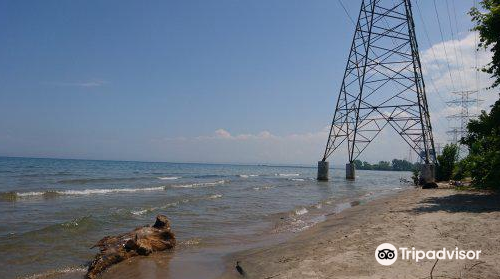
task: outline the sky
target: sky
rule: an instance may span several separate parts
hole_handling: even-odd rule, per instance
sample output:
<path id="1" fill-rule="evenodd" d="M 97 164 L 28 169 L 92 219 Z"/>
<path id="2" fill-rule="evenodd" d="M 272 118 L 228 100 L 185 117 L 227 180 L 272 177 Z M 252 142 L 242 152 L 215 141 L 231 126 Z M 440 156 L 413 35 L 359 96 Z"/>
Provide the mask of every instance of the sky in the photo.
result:
<path id="1" fill-rule="evenodd" d="M 184 162 L 233 163 L 313 164 L 321 158 L 328 135 L 328 126 L 332 119 L 354 28 L 339 1 L 322 0 L 304 1 L 285 0 L 143 1 L 12 1 L 0 0 L 0 156 L 11 156 Z M 436 1 L 443 37 L 440 31 L 432 0 L 418 0 L 413 10 L 436 142 L 445 143 L 450 138 L 445 134 L 450 125 L 445 116 L 458 111 L 444 103 L 453 98 L 452 90 L 486 88 L 490 83 L 488 76 L 481 74 L 477 85 L 475 77 L 475 35 L 467 12 L 474 1 L 448 0 L 452 29 L 445 0 Z M 417 159 L 406 144 L 389 130 L 384 131 L 359 158 L 371 162 L 396 158 Z M 347 12 L 355 20 L 359 11 L 360 0 L 342 0 Z M 481 90 L 482 108 L 488 108 L 497 97 L 493 90 Z M 347 150 L 339 150 L 331 159 L 336 165 L 345 163 Z M 488 62 L 492 54 L 486 51 L 479 51 L 477 60 L 480 66 Z M 453 56 L 457 48 L 462 55 Z M 447 71 L 449 63 L 452 75 Z"/>

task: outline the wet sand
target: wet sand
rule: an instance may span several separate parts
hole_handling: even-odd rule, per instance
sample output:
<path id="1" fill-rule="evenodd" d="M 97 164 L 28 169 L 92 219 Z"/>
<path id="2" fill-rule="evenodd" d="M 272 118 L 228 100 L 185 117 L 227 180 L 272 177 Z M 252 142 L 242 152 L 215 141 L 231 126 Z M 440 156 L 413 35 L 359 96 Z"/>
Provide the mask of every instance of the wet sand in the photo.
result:
<path id="1" fill-rule="evenodd" d="M 226 257 L 226 270 L 219 278 L 226 279 L 243 277 L 236 272 L 235 264 L 238 260 L 245 273 L 245 278 L 430 278 L 433 265 L 432 278 L 500 278 L 500 199 L 500 195 L 483 192 L 471 191 L 457 191 L 453 189 L 435 189 L 429 190 L 411 189 L 400 193 L 347 209 L 338 214 L 329 215 L 327 220 L 303 232 L 283 243 L 234 253 Z M 438 250 L 442 248 L 468 250 L 482 250 L 479 260 L 432 260 L 425 259 L 418 262 L 398 259 L 392 266 L 383 266 L 377 263 L 374 254 L 377 245 L 388 242 L 398 247 L 415 247 L 420 250 Z"/>

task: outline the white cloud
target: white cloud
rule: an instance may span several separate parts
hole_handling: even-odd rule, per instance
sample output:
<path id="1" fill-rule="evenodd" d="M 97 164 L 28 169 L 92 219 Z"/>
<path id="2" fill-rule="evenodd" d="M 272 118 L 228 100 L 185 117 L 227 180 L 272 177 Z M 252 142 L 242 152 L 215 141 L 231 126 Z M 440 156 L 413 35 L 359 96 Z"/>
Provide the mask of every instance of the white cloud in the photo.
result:
<path id="1" fill-rule="evenodd" d="M 483 90 L 491 85 L 491 81 L 487 75 L 481 72 L 476 72 L 476 57 L 477 59 L 477 67 L 482 67 L 491 61 L 491 52 L 488 50 L 482 50 L 476 51 L 476 33 L 469 33 L 464 37 L 457 40 L 452 40 L 438 43 L 422 52 L 421 59 L 423 66 L 424 76 L 427 86 L 428 97 L 438 97 L 435 95 L 439 92 L 444 100 L 440 100 L 441 102 L 450 100 L 457 97 L 451 92 L 466 90 L 479 90 L 489 99 L 488 95 L 495 95 L 488 91 Z M 488 107 L 489 103 L 483 107 Z"/>
<path id="2" fill-rule="evenodd" d="M 491 61 L 491 51 L 480 49 L 478 52 L 476 46 L 477 34 L 471 32 L 459 39 L 440 42 L 421 52 L 421 58 L 427 92 L 428 101 L 431 112 L 431 119 L 433 123 L 433 128 L 435 141 L 442 143 L 448 142 L 451 138 L 445 133 L 452 127 L 459 126 L 458 119 L 448 119 L 447 116 L 458 114 L 461 109 L 456 105 L 452 105 L 444 103 L 458 98 L 460 96 L 452 93 L 458 91 L 479 90 L 479 95 L 475 94 L 471 95 L 471 99 L 479 99 L 483 101 L 478 104 L 471 104 L 469 111 L 472 115 L 477 114 L 482 110 L 488 110 L 491 105 L 498 98 L 498 94 L 491 90 L 485 90 L 491 85 L 492 81 L 487 74 L 476 71 L 476 67 L 481 68 Z"/>
<path id="3" fill-rule="evenodd" d="M 328 135 L 329 127 L 325 127 L 324 129 L 318 132 L 314 133 L 296 134 L 292 134 L 284 136 L 279 136 L 275 135 L 268 131 L 262 131 L 258 133 L 254 134 L 241 134 L 233 135 L 228 131 L 222 128 L 215 130 L 212 135 L 203 136 L 199 136 L 191 138 L 181 137 L 169 138 L 165 138 L 159 141 L 175 141 L 182 142 L 193 141 L 220 140 L 244 141 L 261 140 L 287 140 L 291 139 L 296 140 L 305 140 L 313 138 L 321 137 L 325 137 Z"/>
<path id="4" fill-rule="evenodd" d="M 262 163 L 302 163 L 311 164 L 319 159 L 327 139 L 328 133 L 328 129 L 321 129 L 320 131 L 300 134 L 280 135 L 276 135 L 268 131 L 264 131 L 253 133 L 231 134 L 227 129 L 216 129 L 211 135 L 205 135 L 194 137 L 187 137 L 167 138 L 152 141 L 151 146 L 157 149 L 156 153 L 161 155 L 163 158 L 167 157 L 174 161 L 217 162 Z"/>
<path id="5" fill-rule="evenodd" d="M 232 139 L 233 138 L 229 132 L 223 129 L 219 129 L 215 131 L 215 134 L 217 138 L 230 139 Z"/>

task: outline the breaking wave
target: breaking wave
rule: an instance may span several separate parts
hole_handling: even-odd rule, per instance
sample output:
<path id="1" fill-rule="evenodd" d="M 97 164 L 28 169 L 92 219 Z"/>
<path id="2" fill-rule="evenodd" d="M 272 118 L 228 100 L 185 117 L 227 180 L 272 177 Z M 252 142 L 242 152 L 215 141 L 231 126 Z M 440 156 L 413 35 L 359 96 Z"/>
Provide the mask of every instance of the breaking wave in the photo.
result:
<path id="1" fill-rule="evenodd" d="M 220 194 L 214 194 L 207 197 L 209 199 L 217 199 L 222 197 L 222 195 Z"/>
<path id="2" fill-rule="evenodd" d="M 237 176 L 241 178 L 257 177 L 260 175 L 255 174 L 241 174 Z"/>
<path id="3" fill-rule="evenodd" d="M 194 176 L 194 178 L 203 179 L 210 178 L 214 178 L 227 177 L 227 175 L 213 174 L 208 174 L 204 175 L 198 175 Z"/>
<path id="4" fill-rule="evenodd" d="M 168 208 L 177 206 L 180 202 L 187 203 L 185 202 L 189 202 L 189 199 L 185 199 L 185 200 L 178 202 L 180 201 L 164 204 L 166 205 L 156 207 L 146 208 L 148 209 L 137 210 L 130 212 L 134 215 L 141 215 L 155 211 L 166 209 Z"/>
<path id="5" fill-rule="evenodd" d="M 265 186 L 257 187 L 253 187 L 253 188 L 255 191 L 266 190 L 274 188 L 274 186 L 271 186 L 267 185 Z"/>
<path id="6" fill-rule="evenodd" d="M 21 192 L 8 192 L 0 193 L 0 200 L 13 200 L 34 197 L 40 197 L 47 198 L 59 196 L 82 195 L 96 195 L 100 194 L 123 193 L 145 192 L 152 191 L 161 191 L 165 190 L 165 186 L 160 186 L 156 187 L 136 188 L 113 188 L 95 189 L 73 190 L 53 190 L 43 191 Z"/>
<path id="7" fill-rule="evenodd" d="M 230 181 L 227 180 L 218 180 L 220 181 L 210 182 L 174 185 L 149 187 L 135 188 L 109 188 L 74 190 L 51 190 L 41 191 L 19 192 L 0 192 L 0 201 L 14 201 L 22 199 L 37 198 L 44 198 L 48 199 L 63 196 L 76 196 L 97 195 L 141 192 L 164 191 L 167 187 L 178 188 L 187 188 L 210 187 L 224 184 Z"/>
<path id="8" fill-rule="evenodd" d="M 228 182 L 230 182 L 226 180 L 218 180 L 220 181 L 211 182 L 197 183 L 187 184 L 173 185 L 169 187 L 176 188 L 190 188 L 207 187 L 214 186 L 224 184 Z"/>
<path id="9" fill-rule="evenodd" d="M 296 214 L 294 215 L 302 215 L 308 213 L 308 211 L 305 207 L 301 207 L 303 208 L 296 209 L 294 213 Z"/>
<path id="10" fill-rule="evenodd" d="M 166 176 L 168 177 L 157 177 L 158 179 L 163 180 L 176 180 L 182 177 L 178 177 L 172 176 L 174 177 L 170 177 Z"/>
<path id="11" fill-rule="evenodd" d="M 275 176 L 289 177 L 296 176 L 300 176 L 300 174 L 296 173 L 279 173 L 274 175 L 277 175 Z"/>
<path id="12" fill-rule="evenodd" d="M 289 180 L 293 181 L 305 181 L 305 179 L 299 178 L 293 178 Z"/>

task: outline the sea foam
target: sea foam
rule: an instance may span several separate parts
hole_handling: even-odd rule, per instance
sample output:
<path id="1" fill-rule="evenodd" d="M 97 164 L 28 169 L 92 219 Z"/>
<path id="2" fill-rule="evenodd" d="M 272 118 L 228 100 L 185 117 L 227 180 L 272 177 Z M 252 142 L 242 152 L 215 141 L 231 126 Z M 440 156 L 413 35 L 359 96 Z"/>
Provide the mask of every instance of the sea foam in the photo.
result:
<path id="1" fill-rule="evenodd" d="M 296 176 L 300 176 L 300 174 L 296 173 L 280 173 L 275 175 L 278 176 L 289 177 Z"/>
<path id="2" fill-rule="evenodd" d="M 229 181 L 224 180 L 221 180 L 213 182 L 197 183 L 187 184 L 173 185 L 169 187 L 178 188 L 190 188 L 207 187 L 214 186 L 224 184 L 228 182 Z"/>
<path id="3" fill-rule="evenodd" d="M 222 198 L 222 195 L 220 194 L 214 194 L 209 196 L 208 195 L 208 199 L 215 199 Z"/>
<path id="4" fill-rule="evenodd" d="M 295 214 L 298 215 L 302 215 L 308 213 L 308 210 L 306 208 L 302 207 L 303 208 L 298 208 L 300 209 L 295 210 Z"/>
<path id="5" fill-rule="evenodd" d="M 79 266 L 81 267 L 66 267 L 58 269 L 46 271 L 46 272 L 35 274 L 25 277 L 23 278 L 26 279 L 35 279 L 50 278 L 58 276 L 65 274 L 74 273 L 81 273 L 83 277 L 83 274 L 87 271 L 86 267 Z"/>
<path id="6" fill-rule="evenodd" d="M 25 198 L 41 196 L 47 197 L 52 196 L 77 195 L 95 195 L 99 194 L 122 193 L 144 192 L 153 191 L 161 191 L 165 190 L 165 186 L 159 186 L 157 187 L 135 188 L 108 188 L 94 189 L 72 190 L 55 190 L 43 191 L 21 192 L 13 192 L 7 193 L 13 196 L 19 198 Z M 3 193 L 5 195 L 7 194 Z"/>
<path id="7" fill-rule="evenodd" d="M 166 176 L 168 177 L 157 177 L 158 179 L 163 180 L 176 180 L 182 177 L 175 177 L 177 176 L 170 177 Z"/>
<path id="8" fill-rule="evenodd" d="M 260 175 L 255 174 L 241 174 L 237 176 L 239 176 L 239 177 L 243 178 L 256 177 Z"/>

